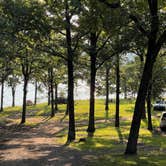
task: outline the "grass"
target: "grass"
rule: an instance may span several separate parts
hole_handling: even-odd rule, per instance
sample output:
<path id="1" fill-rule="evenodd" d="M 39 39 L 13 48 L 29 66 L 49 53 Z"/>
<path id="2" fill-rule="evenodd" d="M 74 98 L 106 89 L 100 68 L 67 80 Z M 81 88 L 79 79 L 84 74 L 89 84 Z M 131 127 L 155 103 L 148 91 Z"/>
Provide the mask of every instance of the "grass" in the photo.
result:
<path id="1" fill-rule="evenodd" d="M 82 151 L 86 150 L 90 151 L 94 151 L 96 153 L 103 151 L 103 155 L 99 155 L 91 161 L 90 165 L 100 166 L 101 165 L 114 165 L 123 166 L 136 165 L 145 166 L 143 165 L 166 166 L 166 154 L 165 156 L 166 148 L 166 141 L 165 136 L 155 132 L 151 132 L 147 130 L 147 120 L 143 120 L 141 123 L 140 133 L 138 143 L 139 143 L 138 150 L 138 155 L 134 156 L 124 156 L 123 154 L 125 150 L 127 140 L 130 128 L 134 107 L 133 101 L 122 101 L 120 107 L 120 128 L 114 128 L 115 104 L 110 103 L 110 109 L 107 115 L 104 109 L 104 100 L 97 100 L 95 108 L 96 131 L 93 138 L 87 137 L 87 132 L 86 132 L 88 121 L 88 116 L 89 102 L 84 100 L 80 101 L 75 101 L 75 111 L 76 129 L 76 133 L 77 141 L 72 142 L 69 147 Z M 39 121 L 35 122 L 31 121 L 24 124 L 32 127 L 40 124 L 40 120 L 42 118 L 48 117 L 50 114 L 50 107 L 45 103 L 34 106 L 29 106 L 27 112 L 29 112 L 29 116 L 34 116 L 39 119 Z M 4 112 L 0 114 L 0 125 L 7 123 L 8 118 L 12 119 L 12 115 L 20 115 L 21 111 L 21 107 L 17 107 L 13 108 L 5 108 Z M 67 127 L 55 135 L 58 139 L 59 144 L 64 144 L 66 140 L 68 131 Z M 59 105 L 59 111 L 52 120 L 55 121 L 59 120 L 63 118 L 66 105 Z M 156 112 L 152 111 L 153 119 L 153 127 L 156 128 L 159 126 L 159 119 L 161 112 Z M 78 140 L 81 138 L 86 138 L 86 142 L 79 142 Z M 68 116 L 62 121 L 67 124 L 68 120 Z"/>

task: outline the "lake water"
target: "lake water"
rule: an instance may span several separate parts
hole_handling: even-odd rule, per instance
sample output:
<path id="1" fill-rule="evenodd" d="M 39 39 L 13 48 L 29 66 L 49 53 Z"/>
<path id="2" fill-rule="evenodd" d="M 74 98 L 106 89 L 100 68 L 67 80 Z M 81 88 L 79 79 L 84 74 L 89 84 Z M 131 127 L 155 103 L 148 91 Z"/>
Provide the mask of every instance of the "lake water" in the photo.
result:
<path id="1" fill-rule="evenodd" d="M 76 100 L 83 99 L 88 99 L 89 97 L 89 88 L 85 82 L 79 80 L 77 86 L 76 88 L 75 86 L 75 93 L 74 91 L 75 96 L 74 96 Z M 11 106 L 12 102 L 12 97 L 11 88 L 6 86 L 5 86 L 4 91 L 4 106 Z M 19 84 L 16 89 L 15 104 L 19 106 L 22 105 L 23 91 L 23 84 Z M 47 92 L 43 87 L 43 92 L 38 91 L 37 103 L 47 102 Z M 34 97 L 35 87 L 32 83 L 29 83 L 28 87 L 27 100 L 29 100 L 34 101 Z M 58 89 L 58 93 L 63 92 L 61 91 L 66 92 L 67 90 L 67 86 L 63 85 L 60 85 Z"/>
<path id="2" fill-rule="evenodd" d="M 79 80 L 78 79 L 77 86 L 75 86 L 74 95 L 75 100 L 78 100 L 89 99 L 89 93 L 90 95 L 89 88 L 89 87 L 85 81 Z M 23 84 L 19 84 L 16 88 L 15 104 L 18 106 L 22 105 L 23 97 Z M 11 88 L 6 86 L 5 85 L 4 92 L 4 107 L 13 105 L 12 104 L 12 97 Z M 44 87 L 42 88 L 43 92 L 38 91 L 37 99 L 37 103 L 40 103 L 47 102 L 47 92 L 45 88 Z M 32 83 L 29 83 L 28 86 L 27 100 L 31 100 L 33 103 L 34 99 L 35 87 Z M 67 86 L 65 85 L 60 84 L 58 88 L 58 93 L 65 92 L 67 92 Z M 110 95 L 110 98 L 115 98 L 115 93 Z M 106 98 L 103 96 L 97 96 L 97 98 Z M 120 97 L 123 98 L 123 96 L 121 93 Z M 1 91 L 0 93 L 1 95 Z"/>

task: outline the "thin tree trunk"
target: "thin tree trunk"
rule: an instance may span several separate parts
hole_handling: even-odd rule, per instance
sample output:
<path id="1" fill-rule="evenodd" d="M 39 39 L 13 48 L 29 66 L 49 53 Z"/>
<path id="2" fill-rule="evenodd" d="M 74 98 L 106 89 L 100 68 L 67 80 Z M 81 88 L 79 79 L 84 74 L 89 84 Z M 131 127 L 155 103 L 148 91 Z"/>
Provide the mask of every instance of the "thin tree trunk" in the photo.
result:
<path id="1" fill-rule="evenodd" d="M 95 78 L 96 74 L 95 67 L 95 60 L 92 60 L 94 57 L 91 56 L 91 74 L 90 89 L 90 103 L 89 118 L 89 122 L 87 131 L 89 134 L 92 133 L 92 136 L 95 131 L 95 120 L 94 116 L 95 108 Z"/>
<path id="2" fill-rule="evenodd" d="M 12 85 L 12 107 L 15 107 L 15 93 L 16 87 L 13 87 Z"/>
<path id="3" fill-rule="evenodd" d="M 140 79 L 141 79 L 144 66 L 144 57 L 142 56 L 140 56 L 140 62 L 141 60 L 140 67 Z M 146 119 L 146 110 L 145 103 L 147 102 L 144 102 L 144 106 L 142 112 L 142 119 Z"/>
<path id="4" fill-rule="evenodd" d="M 106 67 L 106 96 L 105 107 L 105 111 L 108 111 L 109 109 L 109 74 L 110 68 L 108 67 Z"/>
<path id="5" fill-rule="evenodd" d="M 50 83 L 51 97 L 51 117 L 54 117 L 55 115 L 54 102 L 54 92 L 53 79 L 53 68 L 51 68 L 50 71 Z"/>
<path id="6" fill-rule="evenodd" d="M 90 100 L 89 117 L 89 121 L 87 131 L 89 135 L 89 136 L 93 136 L 93 134 L 95 131 L 95 116 L 94 118 L 95 110 L 95 87 L 96 71 L 96 48 L 97 40 L 96 33 L 92 33 L 91 32 L 90 37 L 91 48 L 90 55 L 91 68 L 90 73 L 91 71 L 90 76 Z"/>
<path id="7" fill-rule="evenodd" d="M 115 127 L 119 127 L 119 105 L 120 101 L 119 100 L 120 86 L 120 78 L 119 63 L 119 55 L 117 55 L 116 70 L 116 107 L 115 122 Z"/>
<path id="8" fill-rule="evenodd" d="M 127 99 L 127 88 L 126 83 L 126 79 L 125 77 L 124 86 L 124 99 Z"/>
<path id="9" fill-rule="evenodd" d="M 56 82 L 55 84 L 55 111 L 59 110 L 58 109 L 58 86 Z"/>
<path id="10" fill-rule="evenodd" d="M 38 84 L 37 86 L 37 81 L 35 81 L 35 92 L 34 101 L 34 105 L 38 104 L 37 103 L 37 90 Z"/>
<path id="11" fill-rule="evenodd" d="M 4 92 L 4 80 L 2 80 L 1 85 L 1 105 L 0 112 L 3 112 L 3 106 Z"/>
<path id="12" fill-rule="evenodd" d="M 147 97 L 147 106 L 148 120 L 148 130 L 152 131 L 153 129 L 152 124 L 151 111 L 151 95 L 152 87 L 152 83 L 149 84 L 149 85 Z"/>
<path id="13" fill-rule="evenodd" d="M 51 95 L 50 90 L 51 92 L 50 88 L 50 84 L 49 83 L 48 90 L 48 105 L 50 105 L 51 101 Z"/>
<path id="14" fill-rule="evenodd" d="M 50 77 L 50 66 L 48 69 L 48 81 L 47 79 L 48 83 L 48 105 L 52 104 L 51 103 L 51 88 L 50 83 L 51 85 L 50 81 L 51 77 L 50 79 L 51 75 Z"/>
<path id="15" fill-rule="evenodd" d="M 23 93 L 23 100 L 22 113 L 22 117 L 21 124 L 25 123 L 26 121 L 26 104 L 27 90 L 28 80 L 27 76 L 24 76 L 24 80 Z"/>

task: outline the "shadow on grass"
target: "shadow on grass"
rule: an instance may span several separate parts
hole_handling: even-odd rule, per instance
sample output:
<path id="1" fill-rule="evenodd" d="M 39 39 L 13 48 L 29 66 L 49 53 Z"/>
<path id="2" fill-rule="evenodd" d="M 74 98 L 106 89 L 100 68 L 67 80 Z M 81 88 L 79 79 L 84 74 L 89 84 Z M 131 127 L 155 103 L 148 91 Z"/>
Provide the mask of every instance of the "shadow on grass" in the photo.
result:
<path id="1" fill-rule="evenodd" d="M 22 155 L 25 157 L 15 157 L 19 159 L 7 160 L 3 160 L 5 154 L 1 154 L 1 166 L 7 166 L 11 165 L 16 166 L 38 165 L 42 166 L 49 165 L 54 165 L 59 166 L 68 165 L 77 166 L 77 165 L 81 166 L 88 165 L 91 159 L 96 158 L 96 155 L 86 151 L 81 151 L 64 146 L 51 146 L 47 144 L 39 145 L 41 146 L 35 145 L 37 146 L 28 145 L 20 146 L 18 143 L 17 145 L 9 147 L 7 147 L 11 149 L 15 148 L 19 149 L 19 147 L 23 147 L 27 151 L 30 153 L 35 154 L 37 154 L 29 157 L 27 157 L 22 154 L 19 155 L 22 156 Z"/>
<path id="2" fill-rule="evenodd" d="M 165 166 L 166 164 L 165 154 L 158 155 L 150 154 L 147 155 L 147 154 L 131 156 L 117 155 L 112 155 L 108 154 L 110 155 L 104 155 L 100 157 L 99 158 L 99 159 L 92 161 L 91 166 L 101 166 L 99 165 L 110 166 L 114 165 L 123 166 Z"/>
<path id="3" fill-rule="evenodd" d="M 82 151 L 63 146 L 55 147 L 57 146 L 51 146 L 47 144 L 43 144 L 45 145 L 36 146 L 28 145 L 24 145 L 24 149 L 25 149 L 31 153 L 38 154 L 37 157 L 33 156 L 30 157 L 26 159 L 22 158 L 15 159 L 11 160 L 3 160 L 3 156 L 6 154 L 1 154 L 1 166 L 6 166 L 11 165 L 15 166 L 40 165 L 40 166 L 51 165 L 61 166 L 65 165 L 78 166 L 76 165 L 83 166 L 87 165 L 90 166 L 115 166 L 113 165 L 122 166 L 130 166 L 134 165 L 143 166 L 165 166 L 166 163 L 165 154 L 158 155 L 156 154 L 142 154 L 134 156 L 124 156 L 122 152 L 113 153 L 109 151 L 104 150 L 98 151 Z M 18 149 L 20 145 L 15 145 Z M 11 148 L 15 148 L 16 147 L 11 147 Z"/>

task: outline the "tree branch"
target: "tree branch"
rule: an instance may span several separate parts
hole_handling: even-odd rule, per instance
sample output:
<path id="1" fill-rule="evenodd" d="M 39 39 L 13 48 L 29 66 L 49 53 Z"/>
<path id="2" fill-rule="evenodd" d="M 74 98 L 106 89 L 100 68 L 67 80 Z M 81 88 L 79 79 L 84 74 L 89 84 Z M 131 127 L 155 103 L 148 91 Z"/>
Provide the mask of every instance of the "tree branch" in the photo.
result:
<path id="1" fill-rule="evenodd" d="M 129 16 L 130 19 L 135 22 L 136 25 L 139 31 L 145 35 L 147 38 L 149 36 L 148 32 L 142 27 L 137 17 L 133 15 L 126 12 Z M 105 0 L 98 0 L 108 6 L 110 8 L 117 9 L 115 8 L 120 8 L 121 7 L 120 2 L 121 1 L 114 3 L 109 3 Z"/>
<path id="2" fill-rule="evenodd" d="M 133 23 L 135 23 L 138 30 L 147 37 L 149 37 L 149 33 L 142 27 L 137 17 L 131 14 L 129 14 L 129 18 L 133 21 L 135 22 Z"/>
<path id="3" fill-rule="evenodd" d="M 104 48 L 104 47 L 110 38 L 110 36 L 103 42 L 102 46 L 97 49 L 96 53 L 97 53 Z"/>
<path id="4" fill-rule="evenodd" d="M 156 50 L 158 53 L 164 43 L 166 43 L 166 29 L 159 38 L 156 45 Z"/>
<path id="5" fill-rule="evenodd" d="M 52 54 L 54 56 L 60 57 L 61 58 L 65 60 L 65 61 L 69 60 L 60 53 L 54 50 L 52 47 L 48 46 L 45 46 L 41 48 L 38 47 L 37 49 L 40 51 L 46 52 L 47 53 L 51 55 Z"/>
<path id="6" fill-rule="evenodd" d="M 106 1 L 108 0 L 97 0 L 102 3 L 103 3 L 109 7 L 110 8 L 115 9 L 120 7 L 120 1 L 114 3 L 110 3 Z"/>
<path id="7" fill-rule="evenodd" d="M 111 53 L 113 54 L 105 58 L 102 62 L 97 65 L 99 66 L 96 66 L 96 71 L 107 61 L 111 59 L 111 58 L 117 54 L 117 52 L 113 52 L 115 53 Z"/>
<path id="8" fill-rule="evenodd" d="M 83 37 L 88 34 L 89 34 L 90 30 L 88 30 L 88 31 L 80 35 L 81 36 L 77 35 L 76 39 L 77 37 L 73 50 L 72 48 L 73 52 L 75 52 L 78 46 L 79 42 L 81 39 Z"/>

